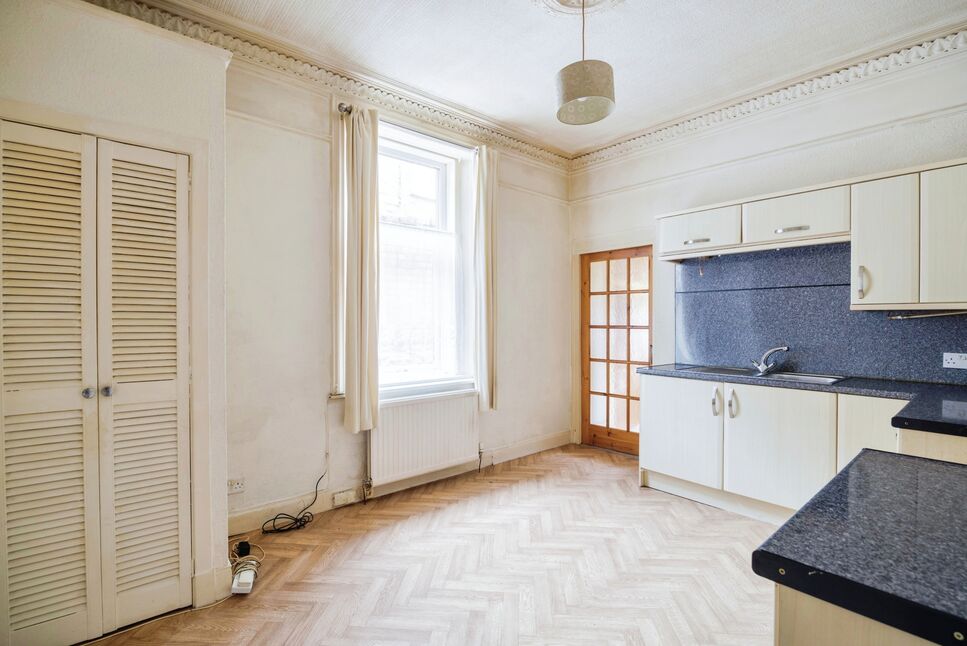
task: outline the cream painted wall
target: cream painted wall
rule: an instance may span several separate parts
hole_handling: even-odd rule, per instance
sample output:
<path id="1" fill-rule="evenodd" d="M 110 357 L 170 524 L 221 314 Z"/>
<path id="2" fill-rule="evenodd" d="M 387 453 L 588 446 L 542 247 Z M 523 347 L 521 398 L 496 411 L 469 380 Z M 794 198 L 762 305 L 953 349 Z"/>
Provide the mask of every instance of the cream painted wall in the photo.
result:
<path id="1" fill-rule="evenodd" d="M 327 398 L 331 383 L 330 240 L 332 189 L 330 185 L 332 97 L 310 84 L 302 84 L 243 62 L 234 62 L 228 71 L 227 184 L 228 389 L 229 477 L 246 479 L 246 492 L 229 496 L 229 510 L 238 528 L 250 528 L 278 511 L 295 511 L 310 500 L 314 481 L 326 466 L 329 470 L 315 510 L 328 508 L 334 491 L 359 487 L 365 474 L 365 435 L 348 433 L 342 426 L 342 400 Z M 506 153 L 500 163 L 498 231 L 498 411 L 480 414 L 481 441 L 487 462 L 570 442 L 569 271 L 569 228 L 565 172 Z"/>
<path id="2" fill-rule="evenodd" d="M 193 460 L 203 460 L 210 481 L 194 481 L 195 506 L 211 507 L 211 527 L 193 527 L 198 541 L 194 555 L 196 603 L 207 603 L 228 592 L 224 578 L 227 568 L 227 506 L 224 493 L 226 470 L 223 279 L 224 147 L 225 71 L 230 56 L 226 52 L 76 0 L 3 0 L 0 4 L 0 98 L 22 121 L 50 125 L 193 154 L 193 178 L 196 195 L 207 195 L 207 203 L 192 203 L 193 217 L 204 216 L 208 248 L 200 253 L 207 261 L 207 280 L 193 285 L 193 310 L 197 307 L 206 325 L 192 329 L 193 348 L 207 347 L 208 361 L 192 366 L 197 395 L 207 390 L 205 399 L 193 398 L 193 424 L 208 427 L 203 439 L 204 452 L 201 458 L 193 443 Z M 197 167 L 207 156 L 207 166 Z M 223 578 L 216 583 L 216 569 Z"/>
<path id="3" fill-rule="evenodd" d="M 578 295 L 577 257 L 582 253 L 654 243 L 655 237 L 654 217 L 662 214 L 719 202 L 932 162 L 967 156 L 967 53 L 960 53 L 837 90 L 740 120 L 573 173 L 570 182 L 572 252 L 572 294 Z M 674 263 L 654 261 L 654 362 L 674 362 Z M 577 296 L 572 305 L 572 389 L 577 393 L 580 382 Z M 572 424 L 580 423 L 580 402 L 574 402 Z"/>

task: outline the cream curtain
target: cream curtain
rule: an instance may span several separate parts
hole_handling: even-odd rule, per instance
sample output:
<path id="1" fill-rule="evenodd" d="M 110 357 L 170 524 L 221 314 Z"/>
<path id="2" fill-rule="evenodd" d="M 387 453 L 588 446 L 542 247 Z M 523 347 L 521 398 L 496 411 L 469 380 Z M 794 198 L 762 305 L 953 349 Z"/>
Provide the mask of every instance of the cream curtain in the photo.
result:
<path id="1" fill-rule="evenodd" d="M 353 432 L 371 430 L 376 426 L 378 417 L 378 358 L 377 354 L 378 312 L 378 114 L 376 110 L 356 108 L 340 115 L 341 140 L 340 145 L 341 197 L 340 202 L 345 230 L 345 427 Z"/>
<path id="2" fill-rule="evenodd" d="M 483 144 L 477 149 L 476 168 L 475 222 L 474 251 L 475 303 L 476 332 L 475 337 L 475 380 L 479 395 L 479 408 L 483 411 L 496 409 L 496 269 L 495 264 L 496 242 L 496 216 L 498 152 Z"/>

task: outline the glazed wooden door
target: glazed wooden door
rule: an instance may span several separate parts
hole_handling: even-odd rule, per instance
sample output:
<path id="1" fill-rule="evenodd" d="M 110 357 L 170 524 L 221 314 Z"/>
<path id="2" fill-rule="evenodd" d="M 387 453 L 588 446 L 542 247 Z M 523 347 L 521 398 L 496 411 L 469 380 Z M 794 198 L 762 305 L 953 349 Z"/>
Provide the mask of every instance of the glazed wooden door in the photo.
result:
<path id="1" fill-rule="evenodd" d="M 652 246 L 586 254 L 581 257 L 582 286 L 581 304 L 582 418 L 582 442 L 637 455 L 639 445 L 640 411 L 639 380 L 635 369 L 651 363 L 651 268 Z"/>

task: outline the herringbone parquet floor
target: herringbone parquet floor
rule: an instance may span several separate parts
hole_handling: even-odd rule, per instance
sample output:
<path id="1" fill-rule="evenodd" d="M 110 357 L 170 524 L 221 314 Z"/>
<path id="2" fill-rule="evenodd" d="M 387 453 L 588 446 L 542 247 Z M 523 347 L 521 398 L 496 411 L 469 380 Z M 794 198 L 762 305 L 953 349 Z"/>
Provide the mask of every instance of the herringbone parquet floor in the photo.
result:
<path id="1" fill-rule="evenodd" d="M 636 459 L 588 447 L 568 446 L 324 514 L 304 530 L 274 536 L 252 537 L 269 553 L 252 595 L 232 598 L 216 607 L 163 619 L 99 643 L 122 645 L 195 644 L 450 644 L 460 646 L 476 644 L 661 644 L 771 644 L 773 585 L 750 572 L 750 552 L 774 529 L 769 525 L 639 486 Z"/>

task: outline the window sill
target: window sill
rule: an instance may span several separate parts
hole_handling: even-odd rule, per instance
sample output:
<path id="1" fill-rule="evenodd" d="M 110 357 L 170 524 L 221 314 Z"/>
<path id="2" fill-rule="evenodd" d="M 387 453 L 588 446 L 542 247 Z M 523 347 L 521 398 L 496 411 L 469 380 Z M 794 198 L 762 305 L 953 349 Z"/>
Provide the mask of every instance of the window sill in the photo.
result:
<path id="1" fill-rule="evenodd" d="M 434 401 L 462 397 L 476 396 L 477 392 L 475 388 L 471 385 L 448 390 L 415 394 L 411 393 L 407 394 L 395 394 L 391 395 L 381 393 L 379 402 L 380 408 L 393 407 L 410 403 Z"/>

